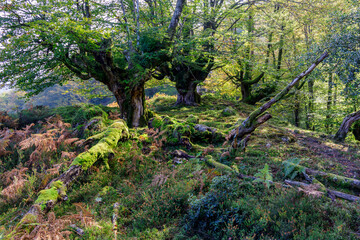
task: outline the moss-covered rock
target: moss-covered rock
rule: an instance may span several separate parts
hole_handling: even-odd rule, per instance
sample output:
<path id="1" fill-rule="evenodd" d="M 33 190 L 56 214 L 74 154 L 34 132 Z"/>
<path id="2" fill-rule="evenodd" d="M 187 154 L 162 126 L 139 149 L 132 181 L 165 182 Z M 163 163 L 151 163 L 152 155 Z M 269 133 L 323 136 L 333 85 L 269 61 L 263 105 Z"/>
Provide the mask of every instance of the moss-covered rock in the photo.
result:
<path id="1" fill-rule="evenodd" d="M 194 124 L 198 124 L 199 122 L 199 118 L 197 116 L 191 115 L 190 116 L 189 115 L 185 121 L 187 123 Z"/>
<path id="2" fill-rule="evenodd" d="M 201 124 L 197 124 L 199 121 L 199 119 L 191 114 L 185 121 L 181 122 L 171 118 L 167 116 L 156 116 L 150 120 L 149 124 L 149 128 L 153 128 L 163 132 L 166 137 L 168 144 L 173 145 L 184 145 L 188 148 L 193 145 L 192 141 L 211 143 L 221 141 L 225 139 L 224 134 L 220 133 L 214 128 L 209 127 Z"/>
<path id="3" fill-rule="evenodd" d="M 228 107 L 226 107 L 221 113 L 221 115 L 226 117 L 228 116 L 232 116 L 236 114 L 236 111 L 230 106 Z"/>

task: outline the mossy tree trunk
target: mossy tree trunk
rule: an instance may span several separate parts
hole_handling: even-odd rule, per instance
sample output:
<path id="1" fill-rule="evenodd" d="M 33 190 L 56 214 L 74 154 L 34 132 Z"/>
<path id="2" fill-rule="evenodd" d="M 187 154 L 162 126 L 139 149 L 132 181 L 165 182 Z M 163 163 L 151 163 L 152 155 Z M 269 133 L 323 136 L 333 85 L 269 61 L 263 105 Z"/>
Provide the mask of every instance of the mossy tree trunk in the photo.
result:
<path id="1" fill-rule="evenodd" d="M 200 104 L 201 100 L 201 98 L 197 91 L 197 88 L 198 84 L 195 79 L 189 78 L 184 78 L 186 79 L 182 79 L 182 81 L 176 81 L 176 88 L 178 92 L 177 98 L 176 105 L 180 105 L 182 104 L 187 105 L 191 105 L 189 106 Z M 186 73 L 185 76 L 188 76 L 189 73 Z"/>
<path id="2" fill-rule="evenodd" d="M 147 114 L 148 112 L 146 108 L 145 99 L 145 81 L 141 81 L 141 82 L 134 86 L 129 89 L 125 90 L 126 88 L 122 86 L 119 87 L 118 84 L 107 86 L 113 93 L 115 97 L 120 108 L 120 117 L 125 120 L 126 120 L 129 127 L 135 127 L 146 126 L 148 118 Z"/>
<path id="3" fill-rule="evenodd" d="M 357 111 L 345 117 L 339 129 L 335 135 L 334 138 L 336 141 L 343 142 L 345 139 L 347 135 L 347 134 L 351 127 L 353 123 L 360 120 L 360 111 Z"/>

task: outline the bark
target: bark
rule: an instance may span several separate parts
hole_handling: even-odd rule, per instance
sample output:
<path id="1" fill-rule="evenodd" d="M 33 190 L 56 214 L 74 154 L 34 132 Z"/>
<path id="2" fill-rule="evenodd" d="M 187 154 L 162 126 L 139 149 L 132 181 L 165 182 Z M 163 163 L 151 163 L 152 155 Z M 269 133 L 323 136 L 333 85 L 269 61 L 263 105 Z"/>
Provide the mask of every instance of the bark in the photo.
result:
<path id="1" fill-rule="evenodd" d="M 146 79 L 139 84 L 134 86 L 129 90 L 125 90 L 125 87 L 117 83 L 111 84 L 108 87 L 115 97 L 120 109 L 120 117 L 126 120 L 127 124 L 130 128 L 135 127 L 145 126 L 147 124 L 148 116 L 148 112 L 146 108 L 145 101 L 145 85 Z"/>
<path id="2" fill-rule="evenodd" d="M 197 88 L 197 84 L 195 82 L 191 82 L 189 85 L 185 86 L 177 86 L 179 85 L 177 82 L 176 86 L 178 93 L 177 98 L 176 105 L 181 105 L 181 104 L 193 106 L 201 103 L 201 98 L 196 89 Z"/>
<path id="3" fill-rule="evenodd" d="M 332 73 L 330 73 L 328 83 L 328 92 L 327 107 L 326 122 L 325 127 L 328 133 L 330 133 L 330 129 L 332 126 L 331 122 L 331 118 L 332 100 L 332 94 L 333 82 L 333 78 Z"/>
<path id="4" fill-rule="evenodd" d="M 266 103 L 259 108 L 252 112 L 247 119 L 243 121 L 241 125 L 230 133 L 229 138 L 232 142 L 231 147 L 236 149 L 238 145 L 237 142 L 240 142 L 244 137 L 252 132 L 259 126 L 271 118 L 271 115 L 264 112 L 268 109 L 274 104 L 279 101 L 288 94 L 291 89 L 302 79 L 310 74 L 324 59 L 328 57 L 328 53 L 326 51 L 322 56 L 315 61 L 308 69 L 300 74 L 280 92 L 276 96 Z"/>
<path id="5" fill-rule="evenodd" d="M 357 111 L 345 117 L 339 129 L 335 135 L 334 138 L 336 141 L 343 142 L 345 139 L 349 130 L 353 123 L 359 120 L 360 120 L 360 111 Z"/>
<path id="6" fill-rule="evenodd" d="M 194 62 L 190 65 L 184 64 L 178 64 L 173 67 L 170 71 L 170 77 L 169 75 L 170 80 L 176 83 L 176 87 L 178 94 L 176 105 L 181 105 L 181 104 L 193 106 L 198 104 L 201 102 L 201 98 L 196 89 L 199 83 L 203 82 L 208 76 L 214 64 L 214 59 L 212 58 L 208 59 L 201 56 Z"/>
<path id="7" fill-rule="evenodd" d="M 177 26 L 181 15 L 183 10 L 183 8 L 186 2 L 186 0 L 177 0 L 176 6 L 170 23 L 168 29 L 168 37 L 171 41 L 174 38 L 175 32 Z"/>

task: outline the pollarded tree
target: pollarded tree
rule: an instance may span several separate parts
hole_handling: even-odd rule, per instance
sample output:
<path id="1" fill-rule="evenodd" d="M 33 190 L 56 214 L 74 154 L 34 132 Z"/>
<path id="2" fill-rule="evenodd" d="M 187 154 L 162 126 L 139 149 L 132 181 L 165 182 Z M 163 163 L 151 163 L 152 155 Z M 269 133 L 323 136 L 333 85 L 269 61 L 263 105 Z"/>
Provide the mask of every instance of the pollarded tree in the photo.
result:
<path id="1" fill-rule="evenodd" d="M 190 3 L 186 6 L 187 12 L 186 16 L 183 21 L 181 30 L 177 37 L 177 43 L 173 49 L 172 56 L 172 60 L 170 64 L 164 65 L 157 69 L 159 74 L 154 77 L 161 79 L 166 76 L 175 83 L 178 92 L 178 96 L 176 104 L 195 105 L 199 103 L 201 99 L 196 89 L 198 85 L 206 80 L 212 70 L 216 67 L 215 60 L 216 56 L 219 55 L 218 49 L 223 43 L 220 39 L 224 38 L 223 34 L 227 31 L 222 26 L 229 16 L 242 6 L 246 6 L 260 2 L 260 0 L 252 1 L 234 1 L 212 0 L 197 0 Z"/>
<path id="2" fill-rule="evenodd" d="M 71 0 L 61 0 L 57 1 L 41 0 L 32 1 L 20 0 L 18 1 L 3 1 L 0 5 L 0 12 L 1 43 L 3 47 L 0 57 L 2 70 L 0 74 L 1 81 L 4 85 L 15 86 L 27 91 L 29 95 L 34 95 L 55 84 L 61 84 L 75 76 L 80 79 L 87 80 L 94 79 L 106 85 L 109 90 L 113 93 L 120 107 L 122 118 L 127 120 L 129 126 L 135 127 L 145 124 L 147 116 L 145 105 L 144 83 L 151 78 L 152 71 L 159 65 L 168 60 L 168 51 L 175 33 L 186 0 L 177 0 L 172 16 L 170 14 L 173 3 L 171 0 L 149 0 L 143 3 L 138 0 L 111 0 L 107 1 Z"/>

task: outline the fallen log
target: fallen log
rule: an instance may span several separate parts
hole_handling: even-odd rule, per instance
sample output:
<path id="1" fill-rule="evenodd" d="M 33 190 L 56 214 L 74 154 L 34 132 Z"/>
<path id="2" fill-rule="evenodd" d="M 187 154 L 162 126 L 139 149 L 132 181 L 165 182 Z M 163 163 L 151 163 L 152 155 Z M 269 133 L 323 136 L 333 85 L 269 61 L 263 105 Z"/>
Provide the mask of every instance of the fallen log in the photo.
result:
<path id="1" fill-rule="evenodd" d="M 274 104 L 284 98 L 295 85 L 299 83 L 299 81 L 310 74 L 324 59 L 328 57 L 328 53 L 325 52 L 305 71 L 300 74 L 280 92 L 273 98 L 251 113 L 246 120 L 241 123 L 240 126 L 231 131 L 228 137 L 228 139 L 232 141 L 231 146 L 232 149 L 237 149 L 240 145 L 239 144 L 245 137 L 253 132 L 253 131 L 272 117 L 269 113 L 264 112 Z"/>
<path id="2" fill-rule="evenodd" d="M 328 181 L 326 182 L 331 182 L 339 186 L 344 187 L 351 188 L 360 189 L 360 180 L 355 179 L 346 177 L 331 173 L 327 173 L 322 171 L 315 170 L 299 165 L 292 163 L 288 162 L 285 164 L 292 165 L 296 168 L 300 169 L 307 174 L 311 175 L 315 177 L 319 177 L 323 180 Z"/>
<path id="3" fill-rule="evenodd" d="M 358 201 L 360 201 L 360 197 L 359 197 L 352 195 L 337 191 L 327 189 L 328 193 L 337 197 L 340 198 L 353 202 Z M 285 183 L 294 186 L 307 187 L 311 184 L 307 184 L 302 182 L 287 180 L 285 180 Z"/>
<path id="4" fill-rule="evenodd" d="M 57 178 L 52 180 L 45 188 L 39 192 L 39 195 L 33 206 L 31 206 L 29 210 L 23 217 L 10 235 L 9 239 L 11 239 L 11 235 L 25 224 L 36 223 L 39 221 L 39 217 L 53 208 L 55 204 L 67 199 L 66 192 L 71 184 L 75 180 L 85 171 L 101 158 L 107 166 L 107 158 L 112 155 L 119 141 L 129 138 L 130 135 L 126 123 L 122 120 L 118 120 L 109 126 L 104 132 L 100 134 L 101 138 L 100 141 L 88 150 L 78 155 L 73 161 L 69 169 Z"/>
<path id="5" fill-rule="evenodd" d="M 205 161 L 209 164 L 220 170 L 229 174 L 236 174 L 236 176 L 242 179 L 245 179 L 256 180 L 257 178 L 253 176 L 249 176 L 242 174 L 238 173 L 235 169 L 223 164 L 216 161 L 210 156 L 209 155 L 205 157 Z M 325 193 L 328 193 L 329 197 L 335 196 L 352 202 L 359 201 L 360 201 L 360 197 L 359 197 L 341 192 L 327 189 L 323 184 L 315 179 L 311 179 L 311 183 L 316 184 L 319 186 L 319 190 Z M 306 183 L 288 180 L 283 181 L 289 185 L 307 187 L 311 185 Z M 270 181 L 269 182 L 269 183 L 274 184 L 276 184 L 276 182 Z M 281 185 L 280 182 L 279 185 Z"/>

